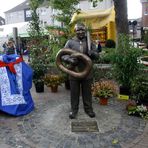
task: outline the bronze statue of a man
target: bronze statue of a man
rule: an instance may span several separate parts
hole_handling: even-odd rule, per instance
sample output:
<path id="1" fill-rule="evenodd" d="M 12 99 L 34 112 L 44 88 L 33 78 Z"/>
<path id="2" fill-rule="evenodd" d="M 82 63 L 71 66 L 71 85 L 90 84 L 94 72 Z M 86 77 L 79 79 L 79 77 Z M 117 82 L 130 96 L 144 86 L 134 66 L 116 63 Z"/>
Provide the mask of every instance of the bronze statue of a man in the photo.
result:
<path id="1" fill-rule="evenodd" d="M 70 120 L 71 119 L 75 119 L 79 109 L 79 103 L 80 93 L 80 89 L 82 92 L 82 97 L 84 108 L 85 111 L 88 116 L 92 118 L 95 117 L 95 114 L 93 110 L 92 104 L 92 100 L 91 87 L 93 76 L 92 71 L 92 67 L 91 70 L 87 76 L 83 78 L 78 78 L 73 76 L 69 76 L 70 83 L 70 87 L 71 105 L 71 111 L 69 115 Z M 96 48 L 96 45 L 92 43 L 90 45 L 90 49 L 88 48 L 86 32 L 86 28 L 84 24 L 80 23 L 78 24 L 76 24 L 74 29 L 75 29 L 76 36 L 73 38 L 67 41 L 64 48 L 68 48 L 84 54 L 88 56 L 93 60 L 95 58 L 99 55 Z M 83 67 L 87 65 L 85 65 L 78 59 L 69 55 L 65 55 L 67 56 L 63 56 L 62 59 L 63 61 L 72 65 L 72 67 L 79 69 L 83 69 Z"/>

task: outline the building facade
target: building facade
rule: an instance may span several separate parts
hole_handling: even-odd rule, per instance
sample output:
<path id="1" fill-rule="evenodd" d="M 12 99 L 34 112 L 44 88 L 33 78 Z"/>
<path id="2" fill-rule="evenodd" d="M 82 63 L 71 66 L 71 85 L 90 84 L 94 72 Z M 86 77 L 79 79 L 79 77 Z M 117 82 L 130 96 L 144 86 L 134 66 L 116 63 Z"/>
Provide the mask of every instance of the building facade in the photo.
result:
<path id="1" fill-rule="evenodd" d="M 25 23 L 31 21 L 31 11 L 29 5 L 29 0 L 25 0 L 24 2 L 9 10 L 5 12 L 5 24 L 8 25 L 15 24 L 18 29 L 18 35 L 22 37 L 23 37 L 27 36 L 27 32 L 28 25 Z M 50 7 L 48 2 L 45 0 L 41 6 L 37 9 L 37 12 L 39 15 L 40 22 L 43 28 L 44 27 L 49 25 L 54 26 L 63 26 L 63 23 L 56 20 L 54 16 L 58 13 L 58 11 Z M 80 0 L 80 3 L 75 7 L 81 9 L 81 11 L 98 11 L 98 10 L 102 11 L 110 9 L 113 5 L 114 5 L 113 0 L 104 0 L 101 2 L 97 2 L 97 4 L 95 7 L 93 3 L 88 0 Z M 92 36 L 97 36 L 105 41 L 108 37 L 108 33 L 112 31 L 113 32 L 114 32 L 114 30 L 109 28 L 107 32 L 107 27 L 112 28 L 111 25 L 108 25 L 108 27 L 106 22 L 106 26 L 103 29 L 99 30 L 99 35 L 94 33 Z M 20 27 L 16 25 L 20 24 L 23 24 L 23 23 L 25 24 L 24 27 Z M 97 26 L 97 29 L 99 29 L 99 26 Z M 116 33 L 110 33 L 110 34 L 114 34 Z M 97 21 L 100 22 L 100 20 Z M 96 17 L 97 18 L 100 16 Z M 24 31 L 25 29 L 26 31 Z"/>
<path id="2" fill-rule="evenodd" d="M 25 1 L 19 5 L 5 12 L 5 20 L 6 24 L 11 24 L 15 23 L 26 22 L 31 20 L 31 11 L 29 7 L 29 0 L 27 0 Z M 37 12 L 38 12 L 41 23 L 41 24 L 46 25 L 60 25 L 62 24 L 58 22 L 54 19 L 54 15 L 56 15 L 57 11 L 51 8 L 47 2 L 46 1 L 38 8 Z M 80 0 L 80 2 L 77 6 L 77 8 L 81 8 L 79 9 L 84 10 L 98 9 L 102 10 L 110 8 L 112 5 L 113 7 L 113 0 L 105 0 L 102 2 L 98 2 L 98 5 L 95 7 L 93 7 L 93 3 L 88 1 L 89 0 Z"/>
<path id="3" fill-rule="evenodd" d="M 3 25 L 5 25 L 5 19 L 0 16 L 0 26 Z"/>
<path id="4" fill-rule="evenodd" d="M 5 16 L 6 24 L 12 24 L 16 23 L 27 22 L 31 20 L 31 11 L 29 7 L 29 0 L 27 0 L 25 1 L 19 5 L 5 12 Z M 40 20 L 43 25 L 46 24 L 52 24 L 52 14 L 53 14 L 52 10 L 47 4 L 47 2 L 46 2 L 44 3 L 43 3 L 37 11 L 39 15 Z"/>
<path id="5" fill-rule="evenodd" d="M 142 25 L 143 29 L 147 29 L 148 31 L 148 0 L 141 0 L 142 6 Z"/>

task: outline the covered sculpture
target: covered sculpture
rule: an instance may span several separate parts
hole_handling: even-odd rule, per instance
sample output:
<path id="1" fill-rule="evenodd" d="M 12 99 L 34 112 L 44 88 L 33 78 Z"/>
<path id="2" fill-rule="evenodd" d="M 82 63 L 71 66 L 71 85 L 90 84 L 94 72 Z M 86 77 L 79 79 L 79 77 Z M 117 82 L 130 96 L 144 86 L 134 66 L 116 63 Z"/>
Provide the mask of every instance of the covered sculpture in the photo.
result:
<path id="1" fill-rule="evenodd" d="M 31 67 L 25 63 L 21 57 L 15 54 L 10 54 L 12 55 L 3 54 L 5 55 L 0 55 L 0 110 L 4 112 L 15 116 L 19 116 L 27 114 L 32 111 L 34 107 L 34 103 L 32 99 L 32 97 L 30 93 L 30 90 L 32 86 L 32 75 L 33 73 Z"/>

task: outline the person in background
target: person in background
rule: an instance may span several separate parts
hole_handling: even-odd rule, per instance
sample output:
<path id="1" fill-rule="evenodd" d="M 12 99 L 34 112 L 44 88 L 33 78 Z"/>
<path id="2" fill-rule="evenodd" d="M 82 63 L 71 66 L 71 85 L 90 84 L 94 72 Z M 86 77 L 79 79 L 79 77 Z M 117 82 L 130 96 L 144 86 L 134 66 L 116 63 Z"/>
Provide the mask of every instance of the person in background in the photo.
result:
<path id="1" fill-rule="evenodd" d="M 87 76 L 83 78 L 79 78 L 71 76 L 69 76 L 70 83 L 70 87 L 71 105 L 71 111 L 69 115 L 70 120 L 71 119 L 75 119 L 77 115 L 79 109 L 79 105 L 80 89 L 82 92 L 82 97 L 84 108 L 85 111 L 88 116 L 92 118 L 95 117 L 95 114 L 93 110 L 92 104 L 92 100 L 91 87 L 93 76 L 92 69 Z M 91 43 L 90 51 L 89 49 L 88 49 L 86 33 L 86 29 L 84 24 L 80 23 L 76 24 L 74 29 L 75 29 L 76 36 L 73 38 L 67 41 L 64 48 L 68 48 L 84 54 L 90 57 L 92 60 L 99 55 L 96 49 L 96 48 L 95 44 Z M 62 61 L 69 64 L 75 69 L 82 69 L 87 66 L 82 63 L 76 58 L 69 55 L 66 55 L 62 56 Z"/>
<path id="2" fill-rule="evenodd" d="M 102 47 L 100 41 L 98 39 L 97 48 L 98 52 L 101 52 L 102 51 Z"/>
<path id="3" fill-rule="evenodd" d="M 16 51 L 15 46 L 13 41 L 8 41 L 7 45 L 6 54 L 8 55 L 12 54 L 16 54 Z"/>
<path id="4" fill-rule="evenodd" d="M 3 52 L 6 53 L 7 47 L 7 43 L 5 41 L 3 45 L 2 44 L 3 50 Z"/>

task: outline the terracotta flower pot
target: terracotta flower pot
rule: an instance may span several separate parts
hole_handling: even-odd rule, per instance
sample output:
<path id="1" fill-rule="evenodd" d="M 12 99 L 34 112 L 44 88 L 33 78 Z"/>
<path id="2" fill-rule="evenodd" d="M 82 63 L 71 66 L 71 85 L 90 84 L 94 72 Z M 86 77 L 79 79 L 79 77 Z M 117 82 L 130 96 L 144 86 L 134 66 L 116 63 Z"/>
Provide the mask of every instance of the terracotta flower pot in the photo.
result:
<path id="1" fill-rule="evenodd" d="M 102 105 L 108 105 L 108 99 L 106 98 L 100 98 L 99 102 L 101 106 Z"/>
<path id="2" fill-rule="evenodd" d="M 56 86 L 51 86 L 51 92 L 55 92 L 54 93 L 58 91 L 58 85 L 54 85 Z"/>

